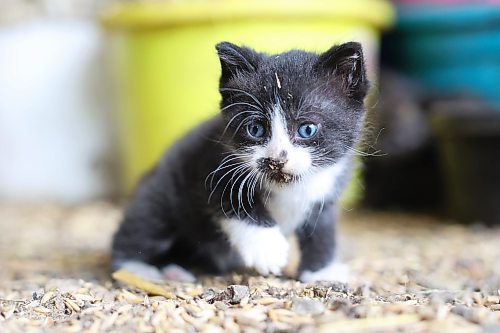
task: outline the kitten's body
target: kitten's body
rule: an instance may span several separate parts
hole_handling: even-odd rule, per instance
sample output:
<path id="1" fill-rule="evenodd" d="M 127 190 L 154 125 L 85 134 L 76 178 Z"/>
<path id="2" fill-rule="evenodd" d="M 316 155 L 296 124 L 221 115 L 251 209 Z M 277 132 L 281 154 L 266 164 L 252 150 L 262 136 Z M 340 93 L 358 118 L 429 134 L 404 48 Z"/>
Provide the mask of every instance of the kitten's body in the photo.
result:
<path id="1" fill-rule="evenodd" d="M 113 260 L 115 267 L 144 268 L 146 264 L 161 268 L 173 264 L 196 271 L 215 273 L 225 272 L 245 266 L 254 268 L 262 274 L 279 274 L 287 261 L 288 251 L 287 235 L 296 231 L 300 243 L 302 255 L 299 271 L 303 280 L 337 279 L 334 262 L 335 234 L 335 204 L 347 182 L 352 158 L 350 151 L 358 138 L 364 111 L 363 101 L 367 88 L 360 44 L 351 43 L 336 47 L 321 55 L 294 50 L 277 56 L 267 56 L 223 42 L 217 46 L 222 65 L 221 92 L 223 97 L 220 114 L 191 132 L 172 147 L 157 165 L 140 183 L 113 243 Z M 189 279 L 178 266 L 168 266 L 181 275 Z M 164 274 L 172 278 L 171 269 Z"/>

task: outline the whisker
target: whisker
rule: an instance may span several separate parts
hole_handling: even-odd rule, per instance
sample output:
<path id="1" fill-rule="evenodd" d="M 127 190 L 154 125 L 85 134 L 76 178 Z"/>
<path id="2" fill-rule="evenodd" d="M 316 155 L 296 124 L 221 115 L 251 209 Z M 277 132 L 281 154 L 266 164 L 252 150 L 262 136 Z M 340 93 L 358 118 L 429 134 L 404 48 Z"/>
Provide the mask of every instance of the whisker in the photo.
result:
<path id="1" fill-rule="evenodd" d="M 236 159 L 241 158 L 247 158 L 249 157 L 248 154 L 244 153 L 227 152 L 223 152 L 223 154 L 228 154 L 228 156 L 224 157 L 218 167 L 208 175 L 205 181 L 206 181 L 209 175 L 217 171 L 220 167 Z"/>
<path id="2" fill-rule="evenodd" d="M 235 136 L 241 128 L 245 123 L 245 120 L 247 119 L 242 119 L 242 120 L 237 127 L 234 132 L 231 138 L 232 139 L 234 139 Z"/>
<path id="3" fill-rule="evenodd" d="M 253 180 L 255 176 L 255 170 L 251 170 L 250 172 L 250 176 L 247 182 L 247 187 L 246 198 L 249 205 L 251 208 L 253 205 L 253 199 L 251 196 L 251 185 Z"/>
<path id="4" fill-rule="evenodd" d="M 243 111 L 236 114 L 229 120 L 225 127 L 220 136 L 220 139 L 221 141 L 223 137 L 229 128 L 232 122 L 244 114 L 248 113 L 252 114 L 256 114 L 260 115 L 260 113 L 256 111 L 250 110 L 245 110 L 247 111 Z M 244 121 L 246 118 L 244 117 L 240 123 Z M 236 129 L 235 134 L 237 131 Z"/>
<path id="5" fill-rule="evenodd" d="M 209 195 L 208 200 L 208 202 L 210 202 L 212 197 L 216 190 L 219 185 L 222 181 L 228 174 L 233 173 L 233 175 L 234 177 L 234 173 L 238 172 L 238 171 L 243 169 L 248 166 L 244 164 L 246 164 L 247 163 L 243 163 L 243 164 L 233 168 L 228 171 L 222 176 L 220 178 L 213 189 Z"/>
<path id="6" fill-rule="evenodd" d="M 246 171 L 246 168 L 243 168 L 239 173 L 238 178 L 237 176 L 235 180 L 234 178 L 234 182 L 231 178 L 231 183 L 232 183 L 229 194 L 230 196 L 230 202 L 232 210 L 236 212 L 239 217 L 240 214 L 240 210 L 238 205 L 238 210 L 235 209 L 233 200 L 233 196 L 234 192 L 233 193 L 234 187 L 235 185 L 240 178 L 245 175 L 244 171 Z"/>
<path id="7" fill-rule="evenodd" d="M 227 168 L 236 166 L 241 165 L 246 162 L 244 161 L 238 161 L 238 162 L 224 166 L 219 168 L 213 172 L 212 173 L 210 184 L 210 188 L 212 189 L 213 183 L 215 176 L 216 172 Z"/>
<path id="8" fill-rule="evenodd" d="M 244 102 L 234 102 L 220 109 L 220 112 L 222 112 L 232 107 L 240 105 L 243 105 L 251 107 L 257 110 L 258 111 L 262 111 L 262 109 L 260 107 L 250 103 Z"/>
<path id="9" fill-rule="evenodd" d="M 237 178 L 244 172 L 245 168 L 241 168 L 236 171 L 233 174 L 226 184 L 221 195 L 220 200 L 220 204 L 222 209 L 224 210 L 223 205 L 224 207 L 223 203 L 224 195 L 229 185 L 230 184 L 234 184 L 234 180 L 235 176 L 239 176 Z M 234 213 L 235 211 L 234 207 L 232 203 L 232 199 L 233 193 L 231 192 L 230 191 L 229 195 L 231 203 L 231 208 Z"/>
<path id="10" fill-rule="evenodd" d="M 252 201 L 255 196 L 255 190 L 259 180 L 259 176 L 260 178 L 262 177 L 261 173 L 257 170 L 255 172 L 256 175 L 252 184 L 252 191 L 251 193 L 252 197 Z"/>
<path id="11" fill-rule="evenodd" d="M 239 187 L 238 194 L 238 203 L 241 207 L 247 216 L 251 219 L 255 221 L 250 215 L 246 209 L 244 204 L 243 201 L 243 190 L 244 186 L 247 181 L 252 175 L 253 174 L 252 171 L 244 178 Z M 239 211 L 239 206 L 238 208 L 238 213 Z M 248 193 L 247 191 L 247 195 L 248 197 Z"/>
<path id="12" fill-rule="evenodd" d="M 381 151 L 379 150 L 372 153 L 365 152 L 357 149 L 356 148 L 345 145 L 344 146 L 345 148 L 359 156 L 368 157 L 380 157 L 387 156 L 387 154 L 380 154 Z"/>
<path id="13" fill-rule="evenodd" d="M 212 177 L 211 178 L 210 186 L 212 186 L 214 177 L 217 172 L 230 166 L 233 166 L 237 164 L 226 165 L 226 164 L 231 162 L 240 158 L 239 156 L 231 155 L 229 155 L 224 158 L 216 169 L 209 173 L 205 179 L 205 188 L 207 188 L 207 184 L 208 178 Z M 241 161 L 242 164 L 245 161 Z M 241 162 L 236 162 L 239 163 Z"/>
<path id="14" fill-rule="evenodd" d="M 240 89 L 230 88 L 220 88 L 219 91 L 221 92 L 228 91 L 232 91 L 242 93 L 253 99 L 262 109 L 264 108 L 261 102 L 252 94 Z"/>
<path id="15" fill-rule="evenodd" d="M 267 205 L 271 194 L 271 186 L 269 186 L 268 189 L 267 193 L 267 197 L 265 201 L 264 205 Z M 270 182 L 269 181 L 269 178 L 268 180 L 266 175 L 266 181 Z"/>
<path id="16" fill-rule="evenodd" d="M 318 223 L 319 218 L 323 211 L 324 207 L 324 203 L 325 199 L 324 196 L 322 196 L 321 201 L 321 203 L 319 211 L 316 217 L 315 223 L 314 224 L 313 229 L 310 234 L 309 236 L 311 237 L 314 233 Z"/>

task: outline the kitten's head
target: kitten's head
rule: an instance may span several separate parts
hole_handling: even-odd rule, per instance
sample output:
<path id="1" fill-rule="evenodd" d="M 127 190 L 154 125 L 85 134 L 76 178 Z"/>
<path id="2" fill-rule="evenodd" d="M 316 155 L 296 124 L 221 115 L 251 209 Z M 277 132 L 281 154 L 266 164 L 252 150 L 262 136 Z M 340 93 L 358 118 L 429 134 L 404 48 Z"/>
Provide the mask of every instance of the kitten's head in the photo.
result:
<path id="1" fill-rule="evenodd" d="M 265 55 L 244 47 L 240 47 L 224 41 L 216 46 L 221 63 L 222 73 L 220 80 L 220 92 L 222 96 L 221 111 L 226 123 L 223 139 L 233 149 L 235 154 L 254 171 L 262 175 L 269 181 L 282 184 L 293 182 L 306 175 L 334 164 L 351 151 L 358 138 L 364 112 L 363 100 L 368 90 L 362 47 L 359 43 L 352 42 L 333 47 L 324 53 L 319 54 L 295 50 L 275 55 Z"/>

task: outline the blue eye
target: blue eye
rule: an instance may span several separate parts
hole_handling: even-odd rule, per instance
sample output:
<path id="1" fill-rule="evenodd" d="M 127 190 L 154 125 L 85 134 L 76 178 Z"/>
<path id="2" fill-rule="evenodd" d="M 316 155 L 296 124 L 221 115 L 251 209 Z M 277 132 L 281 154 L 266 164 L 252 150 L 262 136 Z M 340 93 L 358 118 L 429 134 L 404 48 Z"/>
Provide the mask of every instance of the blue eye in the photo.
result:
<path id="1" fill-rule="evenodd" d="M 265 128 L 263 124 L 259 122 L 253 122 L 247 125 L 247 131 L 250 136 L 254 138 L 261 138 L 264 136 L 265 132 Z"/>
<path id="2" fill-rule="evenodd" d="M 311 123 L 304 123 L 306 124 L 302 124 L 298 129 L 298 133 L 301 138 L 303 138 L 307 139 L 312 137 L 317 133 L 318 129 L 318 125 Z"/>

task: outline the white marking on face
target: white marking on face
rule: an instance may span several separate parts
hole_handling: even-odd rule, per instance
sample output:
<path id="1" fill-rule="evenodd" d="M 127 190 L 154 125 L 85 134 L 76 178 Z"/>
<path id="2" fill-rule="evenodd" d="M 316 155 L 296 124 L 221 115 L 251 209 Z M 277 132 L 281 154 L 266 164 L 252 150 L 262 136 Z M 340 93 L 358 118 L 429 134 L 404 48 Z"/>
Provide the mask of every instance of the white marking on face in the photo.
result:
<path id="1" fill-rule="evenodd" d="M 271 138 L 266 145 L 255 149 L 254 160 L 256 165 L 256 161 L 262 158 L 271 158 L 279 161 L 281 152 L 286 152 L 286 162 L 282 170 L 285 173 L 296 176 L 305 174 L 311 167 L 312 161 L 310 152 L 307 148 L 293 145 L 288 134 L 287 125 L 280 106 L 276 105 L 273 109 L 271 117 Z"/>
<path id="2" fill-rule="evenodd" d="M 260 274 L 265 275 L 271 274 L 280 275 L 282 268 L 286 265 L 288 258 L 289 246 L 288 242 L 278 227 L 264 227 L 248 223 L 235 219 L 224 219 L 219 222 L 222 229 L 226 234 L 232 247 L 238 251 L 242 258 L 245 266 L 255 268 Z"/>
<path id="3" fill-rule="evenodd" d="M 343 264 L 336 261 L 332 261 L 329 265 L 317 271 L 305 271 L 300 275 L 300 279 L 302 282 L 309 283 L 320 281 L 335 281 L 344 283 L 348 283 L 350 272 L 348 265 Z"/>
<path id="4" fill-rule="evenodd" d="M 266 206 L 272 217 L 280 227 L 281 230 L 286 236 L 304 223 L 313 206 L 340 194 L 341 190 L 339 180 L 342 179 L 349 165 L 349 157 L 347 156 L 333 165 L 305 175 L 300 182 L 296 182 L 282 186 L 269 184 L 271 187 L 271 194 L 268 201 L 263 197 Z"/>
<path id="5" fill-rule="evenodd" d="M 281 231 L 286 235 L 292 232 L 304 222 L 314 205 L 322 202 L 340 194 L 341 189 L 338 184 L 338 180 L 342 178 L 349 165 L 350 157 L 346 156 L 333 165 L 328 167 L 317 169 L 313 168 L 311 156 L 307 148 L 293 145 L 289 137 L 285 119 L 280 106 L 276 105 L 273 110 L 271 118 L 271 138 L 265 146 L 256 147 L 253 156 L 254 166 L 257 167 L 257 161 L 261 158 L 267 158 L 280 159 L 281 152 L 285 151 L 287 155 L 285 164 L 282 171 L 292 175 L 301 176 L 301 181 L 283 185 L 271 183 L 265 184 L 271 188 L 271 195 L 262 199 L 272 217 L 280 227 Z"/>

